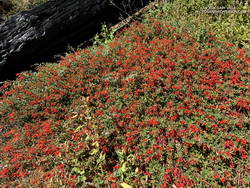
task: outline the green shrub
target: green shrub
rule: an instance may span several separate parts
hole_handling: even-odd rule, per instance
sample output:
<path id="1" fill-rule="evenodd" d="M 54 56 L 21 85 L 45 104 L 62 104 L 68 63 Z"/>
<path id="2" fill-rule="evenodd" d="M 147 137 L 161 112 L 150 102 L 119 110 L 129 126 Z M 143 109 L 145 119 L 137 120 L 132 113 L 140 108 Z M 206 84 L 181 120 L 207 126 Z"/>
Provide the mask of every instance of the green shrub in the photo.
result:
<path id="1" fill-rule="evenodd" d="M 160 9 L 166 14 L 162 14 L 162 19 L 173 20 L 178 23 L 178 28 L 188 27 L 189 31 L 196 33 L 200 32 L 200 29 L 206 28 L 206 30 L 213 31 L 217 37 L 221 40 L 229 41 L 241 47 L 246 47 L 249 51 L 250 47 L 249 45 L 250 31 L 249 8 L 249 4 L 247 2 L 244 4 L 236 4 L 234 0 L 228 1 L 221 1 L 201 0 L 195 1 L 191 0 L 187 1 L 176 0 L 172 3 L 165 3 Z M 219 9 L 226 8 L 230 8 L 237 13 L 216 13 L 206 14 L 201 12 L 210 8 Z M 185 25 L 190 24 L 190 27 Z"/>
<path id="2" fill-rule="evenodd" d="M 141 23 L 135 22 L 112 41 L 106 41 L 101 45 L 77 51 L 62 58 L 59 64 L 48 64 L 38 67 L 38 73 L 24 72 L 18 75 L 18 80 L 11 82 L 5 82 L 1 88 L 0 109 L 0 129 L 3 134 L 0 135 L 0 155 L 0 185 L 10 187 L 48 186 L 53 187 L 73 186 L 80 187 L 174 187 L 248 187 L 250 183 L 248 172 L 250 142 L 249 137 L 249 116 L 250 106 L 247 90 L 249 86 L 249 58 L 245 49 L 240 49 L 232 43 L 218 40 L 205 23 L 199 26 L 201 17 L 195 17 L 184 12 L 185 17 L 178 15 L 171 11 L 173 4 L 165 4 L 163 7 L 149 13 Z M 165 15 L 167 10 L 170 15 Z"/>

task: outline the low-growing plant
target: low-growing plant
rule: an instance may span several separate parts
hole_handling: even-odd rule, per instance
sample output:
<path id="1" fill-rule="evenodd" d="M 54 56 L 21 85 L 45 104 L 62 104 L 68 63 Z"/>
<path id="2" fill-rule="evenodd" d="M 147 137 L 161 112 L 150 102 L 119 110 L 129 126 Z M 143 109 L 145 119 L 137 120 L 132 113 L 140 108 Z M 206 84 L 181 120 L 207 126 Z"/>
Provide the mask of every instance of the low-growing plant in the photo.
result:
<path id="1" fill-rule="evenodd" d="M 0 109 L 0 151 L 5 151 L 0 154 L 0 186 L 5 187 L 26 187 L 33 186 L 42 187 L 46 185 L 53 187 L 132 187 L 246 187 L 250 186 L 249 171 L 249 151 L 250 147 L 249 132 L 249 117 L 250 103 L 248 98 L 249 80 L 249 65 L 250 59 L 246 51 L 229 42 L 221 41 L 206 27 L 201 26 L 197 32 L 192 32 L 199 27 L 191 17 L 185 17 L 189 24 L 182 25 L 184 19 L 180 16 L 173 20 L 174 13 L 170 11 L 169 19 L 164 19 L 164 10 L 172 8 L 166 4 L 163 8 L 149 14 L 142 23 L 136 22 L 108 43 L 77 51 L 62 58 L 59 64 L 48 64 L 38 67 L 38 73 L 24 72 L 18 75 L 18 80 L 11 82 L 5 82 L 1 88 Z"/>
<path id="2" fill-rule="evenodd" d="M 236 3 L 236 1 L 212 1 L 214 0 L 182 1 L 176 0 L 171 3 L 166 3 L 160 6 L 157 11 L 167 12 L 169 14 L 161 14 L 161 19 L 171 20 L 175 20 L 178 24 L 178 28 L 181 28 L 188 23 L 191 26 L 184 26 L 189 29 L 189 32 L 193 32 L 194 34 L 201 29 L 205 28 L 208 30 L 213 31 L 216 36 L 221 40 L 229 41 L 241 47 L 247 48 L 249 50 L 250 27 L 249 14 L 249 2 L 241 3 Z M 211 10 L 210 14 L 205 12 Z M 190 21 L 186 21 L 187 18 Z M 151 11 L 155 13 L 156 11 Z"/>
<path id="3" fill-rule="evenodd" d="M 111 29 L 105 24 L 103 24 L 102 27 L 101 31 L 98 35 L 97 33 L 93 39 L 93 45 L 108 45 L 115 37 L 116 30 L 115 29 Z"/>

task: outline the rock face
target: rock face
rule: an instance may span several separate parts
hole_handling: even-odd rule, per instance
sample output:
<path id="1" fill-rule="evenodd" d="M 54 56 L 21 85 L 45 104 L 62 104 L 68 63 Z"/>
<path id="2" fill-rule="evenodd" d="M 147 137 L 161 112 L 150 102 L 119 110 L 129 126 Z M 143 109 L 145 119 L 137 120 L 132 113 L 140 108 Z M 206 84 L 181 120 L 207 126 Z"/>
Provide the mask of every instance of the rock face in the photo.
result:
<path id="1" fill-rule="evenodd" d="M 0 80 L 10 79 L 14 78 L 15 73 L 28 69 L 32 64 L 49 61 L 53 60 L 53 56 L 66 51 L 68 45 L 73 46 L 73 47 L 91 38 L 100 30 L 103 23 L 109 23 L 116 24 L 121 16 L 125 18 L 140 8 L 146 5 L 150 0 L 113 0 L 112 2 L 109 0 L 49 0 L 49 1 L 31 10 L 21 12 L 13 16 L 4 22 L 0 24 Z"/>

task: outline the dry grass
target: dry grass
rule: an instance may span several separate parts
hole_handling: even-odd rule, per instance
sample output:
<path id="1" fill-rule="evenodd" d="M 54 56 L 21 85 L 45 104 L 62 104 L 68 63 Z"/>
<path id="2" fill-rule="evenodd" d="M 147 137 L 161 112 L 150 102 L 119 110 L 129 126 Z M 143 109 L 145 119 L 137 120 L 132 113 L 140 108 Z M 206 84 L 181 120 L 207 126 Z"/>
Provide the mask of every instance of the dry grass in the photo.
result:
<path id="1" fill-rule="evenodd" d="M 27 10 L 34 7 L 47 1 L 48 0 L 10 0 L 10 1 L 13 6 L 12 10 L 9 13 L 9 15 L 11 15 L 24 10 Z"/>

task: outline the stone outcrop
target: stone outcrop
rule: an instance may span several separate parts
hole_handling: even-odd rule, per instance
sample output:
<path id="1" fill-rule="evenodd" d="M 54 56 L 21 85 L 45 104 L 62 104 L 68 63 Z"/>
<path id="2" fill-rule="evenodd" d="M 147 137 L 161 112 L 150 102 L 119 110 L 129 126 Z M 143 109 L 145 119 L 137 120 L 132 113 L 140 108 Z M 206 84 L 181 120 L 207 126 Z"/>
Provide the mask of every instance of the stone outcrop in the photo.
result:
<path id="1" fill-rule="evenodd" d="M 73 47 L 93 37 L 101 28 L 102 24 L 107 23 L 116 24 L 122 16 L 123 19 L 149 3 L 149 0 L 113 0 L 112 2 L 109 0 L 49 0 L 49 1 L 32 9 L 18 13 L 14 15 L 4 22 L 0 24 L 0 80 L 2 80 L 14 78 L 14 74 L 27 69 L 33 64 L 41 62 L 52 61 L 55 54 L 59 54 L 66 51 L 69 45 Z"/>

